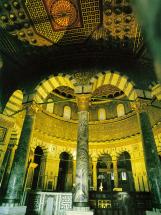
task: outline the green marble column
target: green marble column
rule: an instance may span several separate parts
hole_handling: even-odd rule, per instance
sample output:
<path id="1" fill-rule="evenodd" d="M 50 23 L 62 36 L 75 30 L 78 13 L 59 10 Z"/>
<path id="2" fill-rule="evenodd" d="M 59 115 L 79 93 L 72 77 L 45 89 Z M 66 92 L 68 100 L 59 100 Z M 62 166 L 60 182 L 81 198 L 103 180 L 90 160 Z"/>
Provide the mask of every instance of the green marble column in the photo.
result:
<path id="1" fill-rule="evenodd" d="M 0 87 L 0 113 L 2 113 L 3 112 L 2 107 L 2 87 Z M 3 59 L 1 55 L 1 52 L 0 55 L 0 72 L 1 74 L 1 69 L 2 69 L 4 64 Z M 0 86 L 2 86 L 2 84 L 0 81 Z"/>
<path id="2" fill-rule="evenodd" d="M 0 173 L 1 171 L 0 178 L 0 188 L 6 171 L 7 166 L 11 152 L 11 147 L 8 145 L 7 149 L 5 153 L 4 159 L 3 160 L 2 165 L 0 171 L 1 169 Z"/>
<path id="3" fill-rule="evenodd" d="M 15 146 L 12 142 L 11 144 L 11 140 L 7 147 L 7 150 L 6 150 L 4 158 L 2 164 L 1 168 L 0 181 L 0 193 L 2 190 L 2 194 L 6 188 L 6 186 L 8 179 L 8 169 L 10 161 L 12 156 L 11 157 L 13 149 Z"/>
<path id="4" fill-rule="evenodd" d="M 157 208 L 161 208 L 161 166 L 160 162 L 154 137 L 150 121 L 147 110 L 147 103 L 146 103 L 143 101 L 138 101 L 136 107 L 137 115 L 139 123 L 141 133 L 143 149 L 146 167 L 146 169 L 148 177 L 150 183 L 151 191 L 153 199 L 153 207 Z"/>
<path id="5" fill-rule="evenodd" d="M 79 121 L 78 124 L 77 145 L 77 149 L 76 166 L 76 180 L 75 185 L 74 202 L 74 206 L 77 207 L 87 207 L 88 205 L 88 196 L 89 188 L 88 184 L 89 172 L 89 165 L 88 146 L 88 109 L 90 97 L 90 95 L 82 94 L 78 96 L 77 97 L 77 102 L 79 111 L 78 114 Z"/>
<path id="6" fill-rule="evenodd" d="M 26 108 L 26 114 L 20 138 L 18 147 L 16 151 L 12 167 L 8 185 L 7 189 L 3 202 L 9 204 L 11 203 L 19 206 L 23 192 L 23 187 L 26 173 L 27 169 L 29 150 L 29 146 L 32 135 L 35 119 L 35 108 L 33 104 Z"/>

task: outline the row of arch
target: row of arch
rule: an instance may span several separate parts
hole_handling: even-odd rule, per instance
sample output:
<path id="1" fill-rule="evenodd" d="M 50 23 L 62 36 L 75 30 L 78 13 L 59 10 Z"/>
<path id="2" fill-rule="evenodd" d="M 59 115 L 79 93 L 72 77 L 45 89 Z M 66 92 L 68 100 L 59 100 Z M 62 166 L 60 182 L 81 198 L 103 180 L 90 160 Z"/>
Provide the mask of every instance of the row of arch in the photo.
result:
<path id="1" fill-rule="evenodd" d="M 31 101 L 33 100 L 37 102 L 38 103 L 43 103 L 51 92 L 58 87 L 62 86 L 66 86 L 75 89 L 76 80 L 71 77 L 72 76 L 60 74 L 57 76 L 49 76 L 48 79 L 43 80 L 35 89 L 35 91 L 32 95 L 28 95 L 24 96 L 21 90 L 19 90 L 15 91 L 9 99 L 3 112 L 3 113 L 7 115 L 11 115 L 20 110 L 23 102 Z M 142 90 L 136 90 L 133 83 L 129 81 L 127 77 L 123 76 L 122 76 L 117 72 L 106 71 L 98 74 L 90 80 L 89 84 L 92 86 L 92 92 L 93 92 L 98 88 L 101 86 L 109 84 L 110 85 L 115 86 L 119 89 L 122 90 L 129 99 L 130 100 L 134 100 L 138 97 L 141 92 L 142 96 L 143 94 Z M 145 97 L 145 92 L 144 95 Z"/>
<path id="2" fill-rule="evenodd" d="M 64 106 L 63 114 L 63 118 L 68 120 L 72 119 L 71 118 L 72 111 L 70 106 Z M 120 103 L 121 104 L 118 104 L 116 108 L 117 116 L 120 117 L 125 115 L 125 109 L 124 105 Z M 107 116 L 105 108 L 99 108 L 98 111 L 98 120 L 106 120 Z M 49 102 L 46 107 L 46 111 L 48 111 L 50 113 L 54 113 L 54 103 L 51 98 L 50 100 L 49 98 L 48 102 Z"/>
<path id="3" fill-rule="evenodd" d="M 56 188 L 55 186 L 56 191 L 62 191 L 60 192 L 70 191 L 72 190 L 75 182 L 75 178 L 74 180 L 75 174 L 73 168 L 73 156 L 67 152 L 62 152 L 59 157 L 60 158 L 58 175 L 57 178 L 54 178 L 57 182 Z M 101 185 L 104 191 L 112 191 L 114 188 L 114 170 L 112 161 L 112 157 L 108 154 L 103 154 L 98 158 L 97 165 L 97 190 L 99 190 Z M 134 182 L 131 164 L 131 159 L 130 154 L 126 151 L 122 152 L 118 158 L 117 162 L 118 178 L 118 187 L 122 188 L 124 192 L 125 191 L 134 191 Z M 43 187 L 42 180 L 42 176 L 46 173 L 42 172 L 45 169 L 41 167 L 45 164 L 44 163 L 43 150 L 38 146 L 35 150 L 34 163 L 37 163 L 37 167 L 35 169 L 32 184 L 32 189 L 44 189 Z M 93 169 L 92 158 L 90 158 L 89 161 L 89 183 L 90 189 L 93 189 L 94 182 L 93 179 Z M 49 180 L 49 184 L 46 185 L 45 189 L 49 189 L 53 190 L 53 186 Z M 54 161 L 53 163 L 53 170 L 54 168 Z"/>

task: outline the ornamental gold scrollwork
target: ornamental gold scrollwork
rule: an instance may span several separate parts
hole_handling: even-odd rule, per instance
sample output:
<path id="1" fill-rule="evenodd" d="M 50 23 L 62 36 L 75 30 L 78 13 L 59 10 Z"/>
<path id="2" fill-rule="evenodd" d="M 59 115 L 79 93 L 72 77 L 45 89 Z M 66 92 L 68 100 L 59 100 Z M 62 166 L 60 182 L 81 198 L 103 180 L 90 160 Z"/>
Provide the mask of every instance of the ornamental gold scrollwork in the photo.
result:
<path id="1" fill-rule="evenodd" d="M 131 105 L 132 110 L 133 110 L 139 113 L 144 112 L 146 112 L 148 110 L 148 106 L 152 103 L 151 102 L 150 100 L 142 99 L 138 99 L 135 101 L 130 103 Z"/>
<path id="2" fill-rule="evenodd" d="M 111 200 L 98 200 L 98 208 L 110 208 L 111 206 Z"/>
<path id="3" fill-rule="evenodd" d="M 26 110 L 26 113 L 29 115 L 33 115 L 37 113 L 37 112 L 42 110 L 42 109 L 41 105 L 37 104 L 36 102 L 32 102 L 32 103 L 25 104 L 24 106 Z"/>

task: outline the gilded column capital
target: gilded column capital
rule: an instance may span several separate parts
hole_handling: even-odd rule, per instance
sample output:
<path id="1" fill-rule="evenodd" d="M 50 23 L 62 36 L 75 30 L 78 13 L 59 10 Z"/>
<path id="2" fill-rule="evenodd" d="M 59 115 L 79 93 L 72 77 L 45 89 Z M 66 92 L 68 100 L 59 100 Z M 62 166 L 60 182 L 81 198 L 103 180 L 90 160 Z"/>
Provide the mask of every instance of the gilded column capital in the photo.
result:
<path id="1" fill-rule="evenodd" d="M 92 157 L 92 163 L 97 163 L 98 159 L 97 157 Z"/>
<path id="2" fill-rule="evenodd" d="M 27 115 L 33 115 L 37 113 L 39 111 L 41 111 L 41 106 L 36 103 L 37 102 L 31 102 L 33 103 L 28 103 L 24 105 L 24 107 L 26 110 Z"/>
<path id="3" fill-rule="evenodd" d="M 79 111 L 88 111 L 91 99 L 91 94 L 76 94 L 76 99 Z"/>
<path id="4" fill-rule="evenodd" d="M 150 100 L 142 99 L 138 98 L 140 99 L 135 100 L 137 101 L 131 102 L 131 106 L 132 110 L 133 110 L 139 113 L 144 112 L 146 112 L 148 108 L 148 107 L 151 103 L 151 101 Z"/>

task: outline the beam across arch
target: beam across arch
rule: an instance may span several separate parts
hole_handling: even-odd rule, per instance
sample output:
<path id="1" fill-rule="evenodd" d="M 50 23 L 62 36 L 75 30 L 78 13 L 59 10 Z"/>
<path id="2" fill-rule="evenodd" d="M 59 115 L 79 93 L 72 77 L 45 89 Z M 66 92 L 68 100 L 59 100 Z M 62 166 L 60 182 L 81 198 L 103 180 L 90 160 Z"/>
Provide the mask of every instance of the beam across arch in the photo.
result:
<path id="1" fill-rule="evenodd" d="M 37 103 L 41 103 L 44 102 L 48 95 L 55 89 L 61 86 L 66 86 L 70 88 L 74 89 L 74 85 L 76 81 L 69 75 L 60 74 L 57 76 L 52 75 L 48 77 L 48 79 L 43 80 L 35 89 L 34 99 Z"/>
<path id="2" fill-rule="evenodd" d="M 93 92 L 100 87 L 104 85 L 111 85 L 116 87 L 125 93 L 125 94 L 129 99 L 130 100 L 136 100 L 138 96 L 137 93 L 137 92 L 134 87 L 134 84 L 128 80 L 129 79 L 125 76 L 121 76 L 118 72 L 104 71 L 106 72 L 98 73 L 95 77 L 91 78 L 90 83 L 92 86 L 92 92 Z"/>

